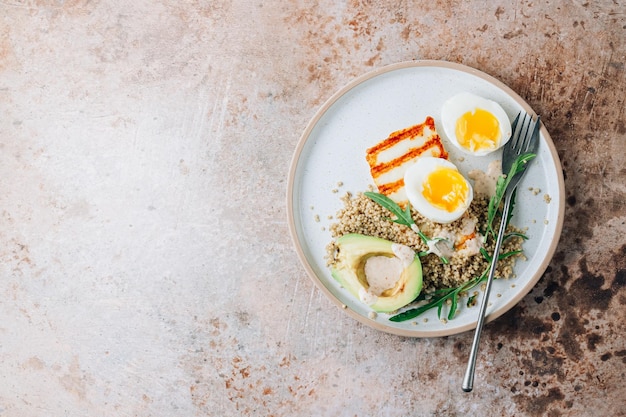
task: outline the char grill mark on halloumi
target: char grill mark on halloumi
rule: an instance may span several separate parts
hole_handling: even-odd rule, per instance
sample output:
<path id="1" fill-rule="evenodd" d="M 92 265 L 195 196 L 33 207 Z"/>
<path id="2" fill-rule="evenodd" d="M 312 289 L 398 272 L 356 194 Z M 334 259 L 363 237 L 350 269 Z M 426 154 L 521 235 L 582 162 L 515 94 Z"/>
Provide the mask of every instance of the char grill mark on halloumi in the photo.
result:
<path id="1" fill-rule="evenodd" d="M 421 156 L 431 156 L 447 159 L 448 155 L 439 136 L 436 132 L 433 118 L 428 116 L 423 123 L 412 126 L 393 132 L 386 139 L 366 150 L 366 159 L 370 167 L 370 172 L 379 192 L 387 196 L 402 206 L 406 205 L 407 199 L 404 189 L 404 172 Z"/>

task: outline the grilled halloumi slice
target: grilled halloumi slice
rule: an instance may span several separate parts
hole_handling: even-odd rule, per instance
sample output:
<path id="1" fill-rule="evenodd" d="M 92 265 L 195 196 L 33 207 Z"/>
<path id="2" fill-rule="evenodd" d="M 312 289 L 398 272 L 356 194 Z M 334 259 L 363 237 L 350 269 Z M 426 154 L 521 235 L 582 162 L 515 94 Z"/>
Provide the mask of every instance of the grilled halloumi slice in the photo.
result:
<path id="1" fill-rule="evenodd" d="M 366 159 L 370 167 L 370 172 L 379 192 L 389 197 L 401 206 L 405 206 L 407 198 L 404 188 L 404 173 L 419 157 L 430 156 L 448 159 L 448 155 L 438 134 L 435 129 L 435 123 L 433 117 L 427 116 L 426 120 L 422 123 L 393 132 L 384 140 L 366 150 Z"/>

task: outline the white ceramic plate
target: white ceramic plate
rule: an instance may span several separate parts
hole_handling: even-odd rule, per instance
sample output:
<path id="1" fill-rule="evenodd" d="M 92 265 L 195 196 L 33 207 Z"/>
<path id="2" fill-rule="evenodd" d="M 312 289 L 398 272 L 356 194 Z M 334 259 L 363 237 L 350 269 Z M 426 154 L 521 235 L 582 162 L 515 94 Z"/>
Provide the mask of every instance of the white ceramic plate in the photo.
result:
<path id="1" fill-rule="evenodd" d="M 458 93 L 468 91 L 498 102 L 512 120 L 520 110 L 535 114 L 527 103 L 507 86 L 486 74 L 468 67 L 443 61 L 414 61 L 390 65 L 357 78 L 332 96 L 319 110 L 307 126 L 297 146 L 289 174 L 288 193 L 289 227 L 299 256 L 308 274 L 322 291 L 348 314 L 365 324 L 385 332 L 412 337 L 435 337 L 455 334 L 475 328 L 479 308 L 462 308 L 458 315 L 446 323 L 439 321 L 435 308 L 413 320 L 398 323 L 390 322 L 387 314 L 379 314 L 372 320 L 368 315 L 370 309 L 338 285 L 326 267 L 326 246 L 332 240 L 328 227 L 334 220 L 330 219 L 343 205 L 339 198 L 349 191 L 353 193 L 367 190 L 368 185 L 373 184 L 365 158 L 365 150 L 385 138 L 392 132 L 424 121 L 428 114 L 435 119 L 437 129 L 450 156 L 464 174 L 475 168 L 485 169 L 492 159 L 501 159 L 501 151 L 479 158 L 466 156 L 461 162 L 459 152 L 446 141 L 440 122 L 441 106 L 446 99 Z M 528 240 L 523 244 L 527 261 L 518 260 L 515 270 L 516 277 L 508 280 L 496 280 L 492 289 L 487 320 L 492 320 L 505 313 L 530 291 L 546 269 L 556 247 L 562 228 L 564 208 L 564 184 L 560 162 L 553 143 L 546 129 L 542 126 L 539 152 L 518 188 L 517 202 L 512 223 L 521 227 L 528 227 Z M 537 194 L 530 192 L 529 187 L 542 190 Z M 551 198 L 548 204 L 544 199 L 545 194 Z"/>

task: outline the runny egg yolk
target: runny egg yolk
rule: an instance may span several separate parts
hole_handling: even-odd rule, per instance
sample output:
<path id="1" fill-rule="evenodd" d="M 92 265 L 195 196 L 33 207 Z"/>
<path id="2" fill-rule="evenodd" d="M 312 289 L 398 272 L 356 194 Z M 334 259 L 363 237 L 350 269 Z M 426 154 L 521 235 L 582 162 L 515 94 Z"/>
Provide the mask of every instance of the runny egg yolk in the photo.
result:
<path id="1" fill-rule="evenodd" d="M 460 145 L 471 151 L 477 151 L 494 149 L 498 146 L 500 139 L 500 128 L 498 119 L 490 112 L 479 108 L 473 111 L 469 111 L 463 114 L 456 122 L 456 133 L 457 139 Z"/>
<path id="2" fill-rule="evenodd" d="M 464 206 L 467 198 L 469 189 L 468 184 L 464 177 L 457 170 L 447 167 L 437 167 L 424 180 L 422 193 L 424 197 L 429 203 L 438 208 L 449 212 L 453 212 L 459 208 Z"/>

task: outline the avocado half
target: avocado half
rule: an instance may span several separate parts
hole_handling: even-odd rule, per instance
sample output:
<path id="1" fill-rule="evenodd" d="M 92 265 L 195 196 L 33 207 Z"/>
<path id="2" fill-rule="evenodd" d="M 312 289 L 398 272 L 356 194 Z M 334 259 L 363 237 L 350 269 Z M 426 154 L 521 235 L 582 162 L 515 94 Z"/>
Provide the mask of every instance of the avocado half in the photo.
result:
<path id="1" fill-rule="evenodd" d="M 358 234 L 347 234 L 338 238 L 336 243 L 338 250 L 335 263 L 331 270 L 332 277 L 359 300 L 359 293 L 361 289 L 367 290 L 369 286 L 365 272 L 365 263 L 370 257 L 379 256 L 396 257 L 393 248 L 394 242 L 379 238 Z M 398 280 L 393 288 L 385 289 L 370 306 L 375 312 L 391 312 L 405 306 L 417 298 L 422 288 L 422 267 L 418 256 L 414 256 L 413 260 L 409 265 L 404 267 Z"/>

